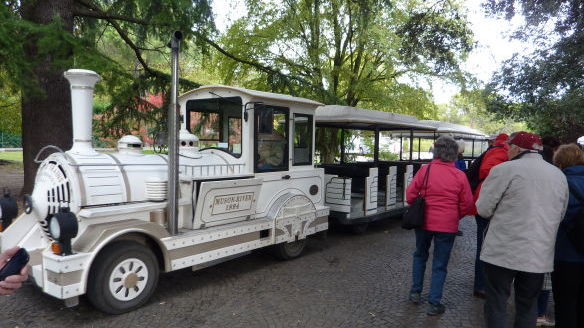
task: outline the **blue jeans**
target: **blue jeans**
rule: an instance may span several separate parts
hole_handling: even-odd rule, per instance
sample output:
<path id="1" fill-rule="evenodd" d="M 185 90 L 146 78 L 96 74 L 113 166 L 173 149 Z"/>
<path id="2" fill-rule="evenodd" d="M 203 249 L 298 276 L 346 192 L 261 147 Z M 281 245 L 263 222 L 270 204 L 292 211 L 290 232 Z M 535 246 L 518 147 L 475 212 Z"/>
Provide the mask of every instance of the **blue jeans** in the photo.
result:
<path id="1" fill-rule="evenodd" d="M 485 219 L 476 214 L 475 219 L 477 227 L 477 245 L 475 262 L 474 291 L 480 291 L 484 292 L 485 288 L 484 266 L 482 261 L 480 259 L 480 254 L 482 246 L 484 239 L 485 232 L 489 222 L 487 219 Z"/>
<path id="2" fill-rule="evenodd" d="M 416 239 L 416 250 L 413 255 L 413 281 L 411 293 L 421 293 L 423 288 L 424 275 L 432 239 L 434 239 L 434 251 L 432 265 L 432 272 L 430 288 L 428 299 L 429 303 L 436 304 L 440 303 L 442 297 L 443 287 L 447 272 L 447 267 L 454 242 L 456 234 L 452 233 L 427 231 L 422 229 L 415 229 Z"/>

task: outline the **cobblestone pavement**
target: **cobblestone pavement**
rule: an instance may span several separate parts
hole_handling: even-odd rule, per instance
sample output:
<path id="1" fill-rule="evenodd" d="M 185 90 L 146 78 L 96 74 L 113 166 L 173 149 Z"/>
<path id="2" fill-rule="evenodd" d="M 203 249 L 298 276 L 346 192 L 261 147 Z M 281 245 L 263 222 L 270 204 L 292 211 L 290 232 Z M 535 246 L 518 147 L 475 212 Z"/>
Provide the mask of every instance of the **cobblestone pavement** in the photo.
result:
<path id="1" fill-rule="evenodd" d="M 266 252 L 259 252 L 195 272 L 186 269 L 162 275 L 156 292 L 148 305 L 133 312 L 116 316 L 104 315 L 93 308 L 83 297 L 79 306 L 71 309 L 65 308 L 60 301 L 44 294 L 37 288 L 29 284 L 18 291 L 16 295 L 0 297 L 0 327 L 314 327 L 482 327 L 482 301 L 472 297 L 473 263 L 475 247 L 474 220 L 466 218 L 462 223 L 463 237 L 457 237 L 449 266 L 443 301 L 447 308 L 447 312 L 438 318 L 425 315 L 426 305 L 411 305 L 406 299 L 411 279 L 411 257 L 414 247 L 413 232 L 400 229 L 398 220 L 391 219 L 374 224 L 364 235 L 354 235 L 334 229 L 326 240 L 311 239 L 303 256 L 295 260 L 285 262 L 276 260 Z M 430 272 L 426 273 L 426 287 Z"/>
<path id="2" fill-rule="evenodd" d="M 130 313 L 114 316 L 102 314 L 93 308 L 85 298 L 80 298 L 80 306 L 70 309 L 64 307 L 61 301 L 44 294 L 30 283 L 19 290 L 16 295 L 0 297 L 0 328 L 56 327 L 177 327 L 379 327 L 483 327 L 482 300 L 472 297 L 476 227 L 473 219 L 465 218 L 460 226 L 465 236 L 457 237 L 451 258 L 443 298 L 447 311 L 442 316 L 430 317 L 425 314 L 426 305 L 414 306 L 406 300 L 411 281 L 411 266 L 414 247 L 414 233 L 400 228 L 398 220 L 391 219 L 376 223 L 363 235 L 355 235 L 333 228 L 326 240 L 311 238 L 303 257 L 290 261 L 278 261 L 265 252 L 258 252 L 196 272 L 186 269 L 161 275 L 158 287 L 152 299 L 143 307 Z M 0 184 L 18 188 L 20 178 L 0 168 Z M 424 296 L 427 296 L 430 274 L 430 263 L 427 269 Z"/>

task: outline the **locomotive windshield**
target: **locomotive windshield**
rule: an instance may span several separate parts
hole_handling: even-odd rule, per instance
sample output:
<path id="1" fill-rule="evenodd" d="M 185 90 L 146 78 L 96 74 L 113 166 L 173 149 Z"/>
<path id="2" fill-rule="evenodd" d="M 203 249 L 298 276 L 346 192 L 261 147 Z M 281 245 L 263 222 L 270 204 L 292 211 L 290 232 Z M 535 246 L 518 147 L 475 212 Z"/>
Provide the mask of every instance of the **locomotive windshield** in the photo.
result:
<path id="1" fill-rule="evenodd" d="M 190 100 L 186 102 L 186 120 L 187 129 L 199 138 L 199 144 L 202 149 L 214 148 L 225 151 L 236 157 L 240 157 L 242 149 L 241 145 L 242 139 L 242 101 L 240 97 L 218 97 L 210 99 Z"/>

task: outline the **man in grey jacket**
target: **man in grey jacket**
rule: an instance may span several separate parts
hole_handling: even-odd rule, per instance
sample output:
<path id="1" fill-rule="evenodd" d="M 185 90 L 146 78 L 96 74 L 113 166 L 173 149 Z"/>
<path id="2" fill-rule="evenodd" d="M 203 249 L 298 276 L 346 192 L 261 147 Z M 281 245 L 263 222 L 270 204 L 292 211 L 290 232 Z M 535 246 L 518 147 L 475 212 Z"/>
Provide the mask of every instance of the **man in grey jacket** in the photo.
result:
<path id="1" fill-rule="evenodd" d="M 535 327 L 536 323 L 537 296 L 542 286 L 544 273 L 553 271 L 554 248 L 557 230 L 566 210 L 569 192 L 565 176 L 558 168 L 544 161 L 538 152 L 541 148 L 541 139 L 533 133 L 520 132 L 509 141 L 510 146 L 508 153 L 510 160 L 493 168 L 484 183 L 476 204 L 479 216 L 490 219 L 480 258 L 485 264 L 484 269 L 486 281 L 486 299 L 484 311 L 487 327 L 505 328 L 507 321 L 506 307 L 512 283 L 515 289 L 515 327 Z"/>

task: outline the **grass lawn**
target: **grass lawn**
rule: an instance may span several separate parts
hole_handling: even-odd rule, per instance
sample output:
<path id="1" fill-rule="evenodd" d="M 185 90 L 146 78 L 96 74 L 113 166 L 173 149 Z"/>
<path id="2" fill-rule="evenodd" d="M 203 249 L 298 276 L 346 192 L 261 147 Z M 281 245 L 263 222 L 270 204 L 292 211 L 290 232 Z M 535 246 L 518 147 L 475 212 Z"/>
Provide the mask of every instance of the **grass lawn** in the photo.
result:
<path id="1" fill-rule="evenodd" d="M 9 152 L 0 152 L 0 160 L 6 160 L 11 161 L 22 162 L 23 160 L 23 155 L 22 151 L 17 151 L 11 152 L 13 151 Z"/>

